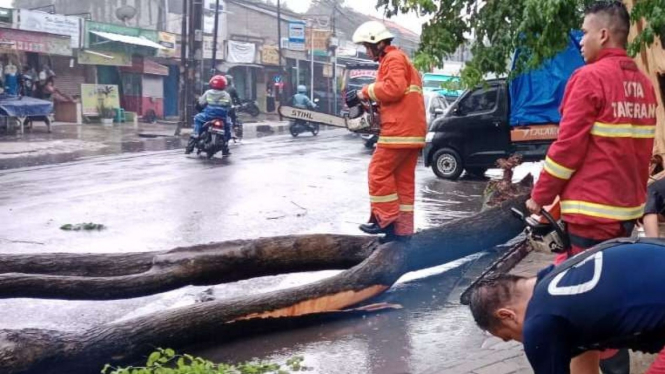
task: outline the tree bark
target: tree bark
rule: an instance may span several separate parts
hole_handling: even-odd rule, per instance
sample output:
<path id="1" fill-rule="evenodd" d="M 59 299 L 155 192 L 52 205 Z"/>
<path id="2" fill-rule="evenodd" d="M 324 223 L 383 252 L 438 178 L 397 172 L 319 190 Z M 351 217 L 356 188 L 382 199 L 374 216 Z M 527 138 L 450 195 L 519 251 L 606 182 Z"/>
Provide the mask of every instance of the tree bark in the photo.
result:
<path id="1" fill-rule="evenodd" d="M 38 255 L 0 255 L 0 293 L 0 298 L 20 297 L 68 299 L 73 300 L 105 300 L 138 297 L 159 293 L 191 285 L 201 286 L 218 284 L 277 274 L 337 269 L 346 269 L 366 259 L 376 245 L 370 237 L 342 235 L 305 235 L 222 242 L 177 249 L 165 252 L 94 255 L 63 254 L 59 253 Z"/>
<path id="2" fill-rule="evenodd" d="M 366 237 L 319 235 L 230 242 L 185 248 L 154 254 L 149 268 L 145 254 L 132 254 L 141 262 L 132 269 L 139 274 L 158 273 L 160 269 L 169 269 L 170 273 L 143 279 L 143 294 L 166 289 L 156 284 L 176 276 L 180 281 L 169 283 L 168 289 L 185 284 L 211 284 L 285 272 L 349 268 L 337 275 L 309 285 L 241 298 L 210 301 L 124 321 L 95 327 L 83 333 L 64 333 L 31 329 L 0 331 L 0 373 L 82 373 L 97 372 L 106 363 L 125 363 L 147 353 L 158 346 L 177 348 L 197 342 L 215 340 L 220 341 L 230 329 L 242 327 L 243 323 L 272 318 L 294 317 L 342 310 L 381 294 L 406 272 L 440 265 L 506 242 L 521 232 L 523 223 L 513 218 L 509 208 L 523 207 L 527 195 L 523 195 L 477 215 L 417 233 L 409 243 L 394 242 L 379 246 Z M 85 286 L 99 286 L 104 295 L 114 294 L 107 282 L 117 286 L 115 279 L 137 276 L 123 273 L 120 268 L 107 270 L 80 257 L 68 257 L 77 262 L 76 271 L 66 268 L 67 262 L 59 263 L 60 271 L 50 271 L 70 288 L 67 294 L 72 294 L 74 289 L 94 298 L 96 293 L 76 284 L 91 273 L 95 281 Z M 60 295 L 64 293 L 44 282 L 31 284 L 42 289 L 30 291 L 25 280 L 37 281 L 36 277 L 24 278 L 16 274 L 9 274 L 0 283 L 4 285 L 13 280 L 18 287 L 0 287 L 2 295 Z M 34 263 L 18 255 L 19 265 L 4 265 L 3 269 L 14 271 L 37 270 L 52 260 L 42 256 Z M 136 296 L 125 281 L 124 293 Z M 196 270 L 203 271 L 205 275 L 197 278 Z"/>

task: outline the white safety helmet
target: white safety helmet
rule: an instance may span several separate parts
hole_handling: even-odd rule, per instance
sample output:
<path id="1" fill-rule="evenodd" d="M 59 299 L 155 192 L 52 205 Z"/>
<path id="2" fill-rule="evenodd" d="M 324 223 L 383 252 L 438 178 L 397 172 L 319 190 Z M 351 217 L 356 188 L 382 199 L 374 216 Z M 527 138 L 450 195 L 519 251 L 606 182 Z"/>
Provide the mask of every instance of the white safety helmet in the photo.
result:
<path id="1" fill-rule="evenodd" d="M 365 43 L 376 44 L 384 40 L 391 40 L 395 38 L 395 37 L 388 29 L 383 23 L 376 21 L 368 21 L 359 26 L 353 35 L 352 40 L 354 43 L 359 44 Z"/>

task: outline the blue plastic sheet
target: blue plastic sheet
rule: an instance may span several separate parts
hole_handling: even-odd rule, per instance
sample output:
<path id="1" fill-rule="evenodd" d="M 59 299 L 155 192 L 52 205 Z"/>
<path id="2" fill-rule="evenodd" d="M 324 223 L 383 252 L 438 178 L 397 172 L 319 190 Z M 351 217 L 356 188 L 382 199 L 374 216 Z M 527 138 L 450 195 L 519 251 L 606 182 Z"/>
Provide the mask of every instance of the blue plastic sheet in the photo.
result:
<path id="1" fill-rule="evenodd" d="M 49 101 L 28 97 L 22 97 L 0 94 L 0 115 L 15 117 L 22 117 L 45 116 L 49 115 L 53 110 L 53 103 Z"/>
<path id="2" fill-rule="evenodd" d="M 544 63 L 542 67 L 517 76 L 509 84 L 511 108 L 510 117 L 510 125 L 515 126 L 533 124 L 559 123 L 561 118 L 559 110 L 567 82 L 574 71 L 585 64 L 580 49 L 581 32 L 575 31 L 570 33 L 569 43 L 566 49 Z"/>

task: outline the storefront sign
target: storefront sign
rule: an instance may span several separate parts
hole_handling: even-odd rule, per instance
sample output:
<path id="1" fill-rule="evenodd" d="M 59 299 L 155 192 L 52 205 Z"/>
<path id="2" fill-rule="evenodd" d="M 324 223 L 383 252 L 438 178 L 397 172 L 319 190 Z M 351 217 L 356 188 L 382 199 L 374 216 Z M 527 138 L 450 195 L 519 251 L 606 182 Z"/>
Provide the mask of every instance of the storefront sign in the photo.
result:
<path id="1" fill-rule="evenodd" d="M 81 84 L 81 91 L 82 111 L 83 115 L 92 116 L 99 116 L 99 110 L 102 105 L 107 108 L 120 108 L 120 103 L 117 85 L 107 85 Z"/>
<path id="2" fill-rule="evenodd" d="M 331 36 L 331 31 L 327 30 L 322 30 L 314 29 L 313 32 L 314 39 L 312 45 L 312 29 L 307 27 L 306 34 L 306 41 L 305 50 L 311 50 L 312 48 L 316 51 L 327 51 L 328 47 L 328 41 Z"/>
<path id="3" fill-rule="evenodd" d="M 157 52 L 157 57 L 170 58 L 174 58 L 177 56 L 176 51 L 176 47 L 177 43 L 175 34 L 164 32 L 159 32 L 158 34 L 159 44 L 166 48 Z"/>
<path id="4" fill-rule="evenodd" d="M 18 28 L 23 30 L 48 33 L 67 36 L 71 37 L 71 48 L 79 48 L 80 38 L 81 18 L 72 16 L 66 16 L 22 9 L 19 12 L 19 17 Z"/>
<path id="5" fill-rule="evenodd" d="M 203 36 L 203 59 L 212 59 L 213 43 L 213 36 Z M 222 37 L 218 37 L 216 59 L 221 61 L 224 57 L 224 45 Z"/>
<path id="6" fill-rule="evenodd" d="M 305 30 L 306 26 L 305 22 L 299 21 L 289 22 L 288 43 L 289 49 L 299 51 L 305 50 Z"/>
<path id="7" fill-rule="evenodd" d="M 57 35 L 41 33 L 5 28 L 0 28 L 0 52 L 15 51 L 33 52 L 37 53 L 58 55 L 65 56 L 72 56 L 72 49 L 69 37 Z"/>
<path id="8" fill-rule="evenodd" d="M 107 51 L 99 52 L 83 50 L 78 52 L 78 63 L 82 65 L 93 65 L 116 66 L 132 66 L 132 60 L 130 55 L 122 52 L 117 52 Z"/>
<path id="9" fill-rule="evenodd" d="M 261 60 L 262 64 L 267 65 L 279 65 L 279 51 L 277 47 L 273 46 L 263 46 L 261 50 Z"/>

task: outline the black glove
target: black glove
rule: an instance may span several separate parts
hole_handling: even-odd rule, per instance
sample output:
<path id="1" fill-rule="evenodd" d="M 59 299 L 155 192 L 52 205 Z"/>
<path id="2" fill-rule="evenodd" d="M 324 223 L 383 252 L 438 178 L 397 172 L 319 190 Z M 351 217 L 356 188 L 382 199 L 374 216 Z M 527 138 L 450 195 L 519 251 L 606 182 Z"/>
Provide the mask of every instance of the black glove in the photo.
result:
<path id="1" fill-rule="evenodd" d="M 358 96 L 357 90 L 351 90 L 346 93 L 345 99 L 346 105 L 350 108 L 356 107 L 357 106 L 361 104 L 361 102 Z"/>

